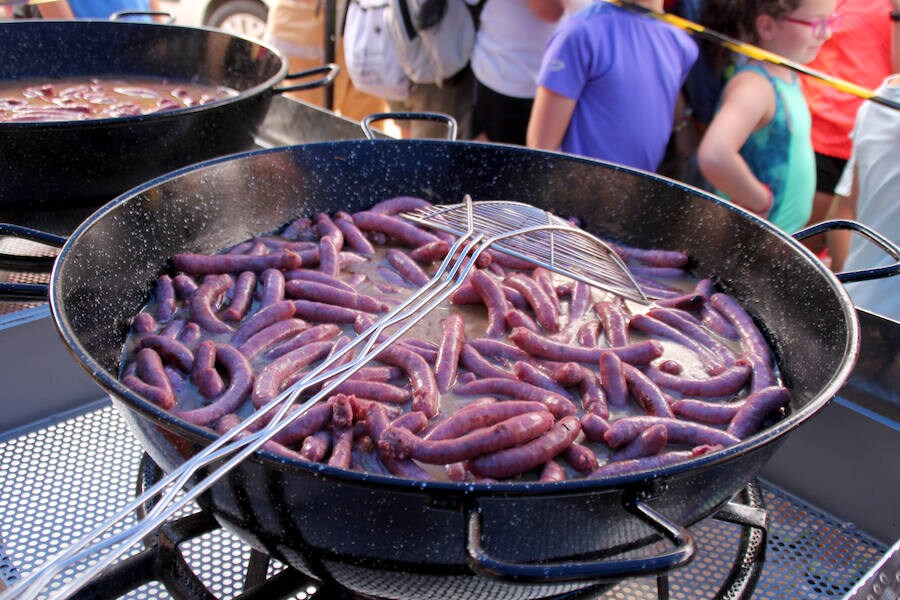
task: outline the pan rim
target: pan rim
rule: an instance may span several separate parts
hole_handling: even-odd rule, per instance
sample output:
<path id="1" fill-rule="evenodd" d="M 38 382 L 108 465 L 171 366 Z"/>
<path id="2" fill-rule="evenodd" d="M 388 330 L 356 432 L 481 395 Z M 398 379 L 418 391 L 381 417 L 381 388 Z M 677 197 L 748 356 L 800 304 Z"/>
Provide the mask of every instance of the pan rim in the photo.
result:
<path id="1" fill-rule="evenodd" d="M 823 389 L 802 406 L 774 425 L 743 440 L 736 445 L 662 468 L 597 479 L 582 478 L 558 482 L 456 482 L 412 480 L 393 476 L 363 473 L 286 458 L 262 450 L 249 458 L 258 462 L 320 477 L 393 489 L 425 492 L 515 496 L 575 494 L 646 484 L 648 480 L 665 480 L 691 471 L 705 469 L 759 449 L 781 438 L 824 408 L 838 393 L 855 366 L 859 351 L 860 337 L 858 318 L 848 293 L 836 276 L 796 239 L 756 216 L 717 197 L 677 181 L 655 174 L 605 161 L 561 153 L 478 142 L 434 140 L 379 140 L 332 141 L 256 150 L 219 157 L 179 169 L 146 182 L 118 196 L 100 208 L 78 226 L 64 245 L 51 273 L 50 294 L 51 311 L 58 331 L 79 363 L 105 390 L 140 416 L 172 429 L 198 443 L 211 443 L 219 437 L 210 431 L 188 423 L 136 395 L 94 359 L 75 336 L 66 316 L 60 280 L 67 253 L 82 235 L 112 211 L 162 183 L 222 163 L 264 154 L 288 152 L 320 148 L 363 148 L 371 145 L 412 146 L 421 145 L 492 146 L 529 154 L 539 154 L 602 166 L 650 177 L 687 190 L 736 212 L 765 228 L 801 255 L 834 292 L 843 311 L 847 332 L 843 359 Z"/>

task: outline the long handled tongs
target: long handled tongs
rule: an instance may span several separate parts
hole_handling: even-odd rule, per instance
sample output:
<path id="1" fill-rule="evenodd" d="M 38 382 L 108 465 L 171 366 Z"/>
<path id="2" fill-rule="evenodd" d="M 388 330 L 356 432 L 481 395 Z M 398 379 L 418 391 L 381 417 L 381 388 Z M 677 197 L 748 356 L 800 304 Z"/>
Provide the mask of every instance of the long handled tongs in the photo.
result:
<path id="1" fill-rule="evenodd" d="M 481 254 L 495 243 L 541 231 L 575 230 L 570 225 L 540 224 L 534 226 L 503 228 L 489 236 L 478 229 L 470 197 L 465 198 L 466 228 L 453 245 L 432 279 L 408 298 L 274 399 L 149 488 L 96 528 L 47 561 L 28 577 L 24 578 L 3 594 L 2 598 L 34 598 L 45 591 L 55 578 L 74 565 L 107 551 L 52 593 L 50 597 L 65 598 L 73 594 L 130 548 L 223 477 L 238 464 L 321 400 L 327 398 L 336 387 L 399 338 L 423 317 L 446 300 L 466 279 Z M 114 533 L 137 508 L 151 500 L 157 502 L 143 521 Z M 323 383 L 319 392 L 291 412 L 292 407 L 303 391 Z M 198 470 L 223 462 L 204 477 L 196 480 Z M 347 362 L 342 360 L 359 346 L 360 353 Z M 385 328 L 400 325 L 393 333 L 383 335 Z M 261 428 L 252 432 L 254 424 L 264 424 Z"/>
<path id="2" fill-rule="evenodd" d="M 879 95 L 873 91 L 853 83 L 821 72 L 800 64 L 774 53 L 715 31 L 671 13 L 659 12 L 637 4 L 630 0 L 604 0 L 605 2 L 652 17 L 695 35 L 700 38 L 717 44 L 753 59 L 780 65 L 814 78 L 839 90 L 896 110 L 900 110 L 900 103 Z"/>

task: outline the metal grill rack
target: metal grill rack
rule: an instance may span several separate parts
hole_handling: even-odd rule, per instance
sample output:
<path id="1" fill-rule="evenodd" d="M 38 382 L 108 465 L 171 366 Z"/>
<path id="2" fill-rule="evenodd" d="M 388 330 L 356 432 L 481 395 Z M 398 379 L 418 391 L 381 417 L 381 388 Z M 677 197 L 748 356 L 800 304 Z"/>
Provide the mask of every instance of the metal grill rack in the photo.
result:
<path id="1" fill-rule="evenodd" d="M 0 441 L 0 495 L 0 538 L 5 539 L 5 548 L 0 547 L 0 576 L 8 584 L 97 523 L 131 498 L 143 451 L 116 411 L 104 401 L 90 410 L 38 428 L 12 432 Z M 753 598 L 762 600 L 842 598 L 863 575 L 878 562 L 888 548 L 771 485 L 763 483 L 762 491 L 771 522 L 765 565 Z M 741 528 L 712 518 L 693 526 L 700 550 L 694 562 L 670 576 L 670 598 L 708 598 L 715 594 L 734 562 Z M 231 533 L 218 529 L 186 542 L 182 547 L 186 560 L 210 590 L 220 598 L 232 598 L 240 593 L 251 550 Z M 658 597 L 655 578 L 640 578 L 624 582 L 599 597 L 605 600 L 638 600 Z M 152 583 L 124 596 L 130 599 L 152 599 L 169 597 L 161 584 Z M 298 590 L 296 598 L 316 597 L 312 590 Z M 273 562 L 268 575 L 278 573 L 284 566 Z"/>

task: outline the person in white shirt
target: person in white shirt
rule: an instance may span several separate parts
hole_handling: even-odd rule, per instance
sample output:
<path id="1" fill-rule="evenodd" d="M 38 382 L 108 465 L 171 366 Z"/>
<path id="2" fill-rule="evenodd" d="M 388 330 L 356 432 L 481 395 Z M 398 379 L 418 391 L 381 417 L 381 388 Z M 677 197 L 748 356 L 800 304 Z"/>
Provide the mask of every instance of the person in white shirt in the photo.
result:
<path id="1" fill-rule="evenodd" d="M 482 9 L 471 64 L 476 81 L 473 131 L 476 139 L 524 145 L 528 123 L 536 87 L 536 80 L 547 41 L 563 13 L 563 0 L 487 0 Z"/>
<path id="2" fill-rule="evenodd" d="M 871 102 L 864 102 L 858 112 L 855 126 L 852 133 L 853 145 L 851 156 L 842 176 L 835 189 L 836 194 L 829 214 L 830 218 L 855 220 L 870 227 L 896 244 L 900 244 L 900 112 Z M 832 269 L 838 272 L 887 266 L 897 262 L 877 246 L 861 236 L 847 231 L 833 231 L 826 234 L 832 261 Z M 856 306 L 900 322 L 900 288 L 897 279 L 889 277 L 881 280 L 847 283 L 847 290 Z M 875 93 L 900 103 L 900 74 L 895 74 L 885 80 Z"/>

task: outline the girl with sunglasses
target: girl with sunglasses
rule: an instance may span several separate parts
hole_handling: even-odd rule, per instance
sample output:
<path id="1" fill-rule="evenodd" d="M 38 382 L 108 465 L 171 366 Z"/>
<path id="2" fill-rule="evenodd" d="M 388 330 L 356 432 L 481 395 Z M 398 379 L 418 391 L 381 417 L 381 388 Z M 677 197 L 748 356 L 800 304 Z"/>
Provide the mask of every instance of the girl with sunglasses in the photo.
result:
<path id="1" fill-rule="evenodd" d="M 718 192 L 743 208 L 768 219 L 783 230 L 793 232 L 803 227 L 809 219 L 812 207 L 816 176 L 814 154 L 810 138 L 811 118 L 797 75 L 786 66 L 750 60 L 738 65 L 725 85 L 718 109 L 703 137 L 698 152 L 698 164 L 702 174 Z M 809 63 L 837 26 L 841 16 L 835 14 L 836 0 L 707 0 L 705 26 L 755 45 L 797 63 Z"/>

